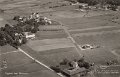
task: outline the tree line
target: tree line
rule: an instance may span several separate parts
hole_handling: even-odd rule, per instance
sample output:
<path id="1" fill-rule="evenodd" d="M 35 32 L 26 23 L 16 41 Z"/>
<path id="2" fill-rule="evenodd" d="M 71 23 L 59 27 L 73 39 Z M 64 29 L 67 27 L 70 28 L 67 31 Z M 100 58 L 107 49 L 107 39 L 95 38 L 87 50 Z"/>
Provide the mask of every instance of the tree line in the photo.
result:
<path id="1" fill-rule="evenodd" d="M 92 5 L 101 4 L 102 5 L 107 4 L 119 6 L 120 4 L 120 0 L 67 0 L 65 1 L 69 1 L 73 3 L 78 2 L 83 3 L 87 3 L 88 5 Z"/>
<path id="2" fill-rule="evenodd" d="M 86 4 L 91 5 L 102 4 L 106 4 L 115 5 L 117 6 L 120 5 L 120 0 L 77 0 L 78 2 L 83 3 L 88 3 Z"/>

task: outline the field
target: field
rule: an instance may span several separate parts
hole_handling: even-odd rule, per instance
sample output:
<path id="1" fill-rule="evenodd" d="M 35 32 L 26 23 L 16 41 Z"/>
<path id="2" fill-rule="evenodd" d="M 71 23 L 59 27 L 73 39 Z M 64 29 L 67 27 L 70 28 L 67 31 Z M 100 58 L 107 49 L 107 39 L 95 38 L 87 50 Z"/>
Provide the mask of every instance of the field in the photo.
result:
<path id="1" fill-rule="evenodd" d="M 15 51 L 17 52 L 9 51 L 10 50 L 15 49 L 9 46 L 6 46 L 6 48 L 9 47 L 9 49 L 2 48 L 2 51 L 0 55 L 1 55 L 0 61 L 3 62 L 1 61 L 6 60 L 7 62 L 7 69 L 2 69 L 2 62 L 1 65 L 1 70 L 0 68 L 1 76 L 4 77 L 12 77 L 10 76 L 15 77 L 25 77 L 34 76 L 35 73 L 36 75 L 36 77 L 40 76 L 44 77 L 44 75 L 48 76 L 50 75 L 52 76 L 53 74 L 53 77 L 54 77 L 58 76 L 52 72 L 41 65 L 38 64 L 31 59 L 21 52 L 17 50 Z M 45 72 L 46 74 L 44 74 Z M 7 51 L 9 52 L 6 52 Z M 3 52 L 5 53 L 2 53 Z"/>
<path id="2" fill-rule="evenodd" d="M 69 5 L 65 6 L 61 6 L 64 1 L 62 0 L 23 0 L 25 1 L 17 0 L 0 0 L 0 9 L 4 10 L 4 12 L 0 12 L 0 27 L 4 26 L 5 23 L 13 24 L 17 23 L 11 20 L 15 15 L 26 16 L 30 15 L 33 12 L 39 12 L 39 14 L 47 17 L 52 19 L 54 23 L 55 24 L 42 26 L 39 27 L 40 31 L 35 34 L 37 39 L 33 40 L 29 40 L 25 45 L 20 46 L 20 50 L 18 50 L 8 45 L 4 46 L 5 47 L 0 47 L 0 73 L 2 77 L 61 77 L 49 69 L 50 66 L 54 66 L 59 64 L 62 60 L 66 58 L 71 61 L 75 59 L 80 59 L 82 54 L 83 55 L 85 56 L 85 60 L 91 63 L 95 63 L 97 65 L 105 65 L 107 61 L 116 60 L 120 63 L 120 40 L 119 42 L 120 36 L 120 23 L 120 16 L 119 11 L 115 11 L 107 10 L 109 11 L 97 10 L 91 10 L 88 12 L 89 13 L 78 10 L 77 6 L 71 6 Z M 72 40 L 68 39 L 69 35 L 70 32 L 71 38 L 72 36 L 78 46 L 86 44 L 97 45 L 101 46 L 98 48 L 90 50 L 80 50 L 78 53 L 77 49 Z M 120 74 L 115 75 L 95 74 L 94 76 L 97 77 L 119 77 L 120 75 Z M 114 66 L 116 67 L 111 67 L 106 70 L 112 70 L 110 69 L 116 70 L 120 73 L 120 69 L 119 71 L 120 66 Z M 3 60 L 7 61 L 7 68 L 3 69 Z M 60 23 L 67 28 L 68 33 L 64 30 Z M 56 7 L 54 8 L 49 8 L 51 7 Z M 88 76 L 88 77 L 92 77 L 92 76 Z"/>

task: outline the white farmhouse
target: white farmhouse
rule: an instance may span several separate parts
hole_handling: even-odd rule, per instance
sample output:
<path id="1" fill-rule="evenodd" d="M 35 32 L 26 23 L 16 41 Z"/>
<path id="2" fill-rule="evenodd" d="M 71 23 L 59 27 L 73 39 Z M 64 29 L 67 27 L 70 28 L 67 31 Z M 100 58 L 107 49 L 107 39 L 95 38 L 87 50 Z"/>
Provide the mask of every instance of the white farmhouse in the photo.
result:
<path id="1" fill-rule="evenodd" d="M 35 34 L 28 32 L 26 32 L 24 33 L 27 39 L 34 39 L 35 38 Z"/>

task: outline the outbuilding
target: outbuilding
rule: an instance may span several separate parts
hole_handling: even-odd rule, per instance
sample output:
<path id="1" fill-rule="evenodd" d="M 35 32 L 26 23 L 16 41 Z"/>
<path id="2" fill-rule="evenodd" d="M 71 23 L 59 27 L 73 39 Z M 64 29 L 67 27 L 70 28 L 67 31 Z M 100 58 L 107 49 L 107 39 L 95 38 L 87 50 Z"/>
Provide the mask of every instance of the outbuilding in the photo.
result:
<path id="1" fill-rule="evenodd" d="M 35 34 L 28 32 L 24 32 L 26 38 L 29 39 L 34 39 L 35 38 Z"/>

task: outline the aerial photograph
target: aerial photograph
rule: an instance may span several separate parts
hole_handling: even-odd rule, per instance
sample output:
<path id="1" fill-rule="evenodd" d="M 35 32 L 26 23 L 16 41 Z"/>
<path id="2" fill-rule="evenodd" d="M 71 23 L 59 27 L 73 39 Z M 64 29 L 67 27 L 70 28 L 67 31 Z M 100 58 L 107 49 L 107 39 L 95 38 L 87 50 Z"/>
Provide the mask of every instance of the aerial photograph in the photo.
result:
<path id="1" fill-rule="evenodd" d="M 0 77 L 120 77 L 120 0 L 0 0 Z"/>

